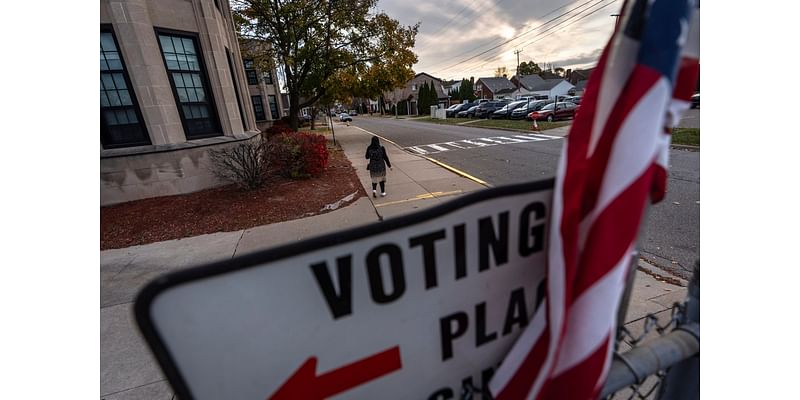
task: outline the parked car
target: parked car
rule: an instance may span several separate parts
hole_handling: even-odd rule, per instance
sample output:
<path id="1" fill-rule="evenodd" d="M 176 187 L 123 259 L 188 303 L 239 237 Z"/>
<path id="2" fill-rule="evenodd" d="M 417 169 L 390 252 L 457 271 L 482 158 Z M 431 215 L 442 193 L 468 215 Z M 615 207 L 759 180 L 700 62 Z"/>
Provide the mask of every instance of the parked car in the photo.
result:
<path id="1" fill-rule="evenodd" d="M 564 101 L 571 102 L 579 105 L 581 101 L 581 96 L 572 96 L 564 98 Z"/>
<path id="2" fill-rule="evenodd" d="M 448 109 L 447 108 L 446 115 L 448 117 L 457 117 L 457 116 L 459 112 L 468 110 L 471 107 L 475 105 L 476 104 L 470 103 L 460 103 L 462 104 L 457 104 Z"/>
<path id="3" fill-rule="evenodd" d="M 691 97 L 691 107 L 692 109 L 701 107 L 700 106 L 700 95 L 698 92 Z"/>
<path id="4" fill-rule="evenodd" d="M 517 101 L 506 104 L 506 105 L 490 114 L 490 119 L 506 119 L 510 118 L 512 112 L 517 109 L 528 104 L 527 99 L 522 101 Z"/>
<path id="5" fill-rule="evenodd" d="M 445 110 L 445 113 L 447 117 L 452 117 L 455 115 L 454 112 L 454 110 L 461 104 L 453 104 Z"/>
<path id="6" fill-rule="evenodd" d="M 344 112 L 339 115 L 340 122 L 352 121 L 352 117 L 347 113 L 344 113 Z"/>
<path id="7" fill-rule="evenodd" d="M 525 105 L 514 110 L 511 114 L 511 119 L 526 119 L 531 112 L 540 110 L 540 109 L 548 104 L 554 103 L 552 100 L 532 100 Z"/>
<path id="8" fill-rule="evenodd" d="M 480 103 L 474 115 L 478 118 L 488 118 L 493 112 L 499 110 L 507 104 L 502 101 L 489 101 L 491 102 Z"/>
<path id="9" fill-rule="evenodd" d="M 574 118 L 575 113 L 579 107 L 573 103 L 569 102 L 563 102 L 559 103 L 552 103 L 542 107 L 539 111 L 534 111 L 529 114 L 529 119 L 534 120 L 545 120 L 549 122 L 561 119 Z"/>
<path id="10" fill-rule="evenodd" d="M 473 105 L 467 109 L 461 111 L 456 114 L 458 118 L 473 118 L 478 107 L 478 105 Z"/>
<path id="11" fill-rule="evenodd" d="M 356 110 L 350 110 L 349 113 L 350 116 L 357 116 L 358 114 Z"/>

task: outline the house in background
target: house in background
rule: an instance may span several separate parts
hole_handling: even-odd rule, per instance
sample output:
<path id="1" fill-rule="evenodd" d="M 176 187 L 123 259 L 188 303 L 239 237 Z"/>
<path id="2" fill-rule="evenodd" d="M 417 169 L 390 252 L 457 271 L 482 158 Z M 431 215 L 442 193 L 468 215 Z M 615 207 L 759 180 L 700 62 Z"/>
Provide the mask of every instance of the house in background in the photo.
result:
<path id="1" fill-rule="evenodd" d="M 250 140 L 259 134 L 249 93 L 245 72 L 228 0 L 150 0 L 128 1 L 100 0 L 100 166 L 101 206 L 151 197 L 188 193 L 220 185 L 211 172 L 209 154 L 210 150 Z"/>
<path id="2" fill-rule="evenodd" d="M 499 99 L 509 97 L 511 97 L 517 87 L 509 80 L 505 77 L 484 77 L 477 80 L 474 88 L 476 96 L 481 99 Z"/>
<path id="3" fill-rule="evenodd" d="M 546 95 L 550 99 L 554 99 L 558 96 L 566 95 L 570 89 L 574 87 L 571 83 L 561 78 L 557 78 L 555 79 L 545 79 L 541 82 L 534 85 L 530 90 L 530 95 Z"/>
<path id="4" fill-rule="evenodd" d="M 443 106 L 447 106 L 448 102 L 448 93 L 445 89 L 441 80 L 423 72 L 417 74 L 403 86 L 394 90 L 385 92 L 382 97 L 386 100 L 387 112 L 391 104 L 397 104 L 403 101 L 408 101 L 408 111 L 409 115 L 418 115 L 419 111 L 417 106 L 419 91 L 424 83 L 433 84 L 437 94 L 438 103 Z"/>
<path id="5" fill-rule="evenodd" d="M 568 94 L 574 96 L 583 96 L 585 91 L 585 87 L 588 80 L 579 80 L 575 85 L 575 86 L 568 91 Z"/>
<path id="6" fill-rule="evenodd" d="M 527 96 L 531 96 L 533 93 L 533 89 L 536 85 L 541 84 L 544 80 L 538 75 L 529 75 L 513 76 L 511 79 L 512 84 L 519 89 L 514 89 L 513 96 L 516 99 Z"/>
<path id="7" fill-rule="evenodd" d="M 261 52 L 268 50 L 271 44 L 261 41 L 247 40 L 242 43 L 243 63 L 248 89 L 248 94 L 258 129 L 262 131 L 272 126 L 273 122 L 288 114 L 283 112 L 284 107 L 277 77 L 277 72 L 274 67 L 264 71 L 258 68 L 250 54 Z"/>

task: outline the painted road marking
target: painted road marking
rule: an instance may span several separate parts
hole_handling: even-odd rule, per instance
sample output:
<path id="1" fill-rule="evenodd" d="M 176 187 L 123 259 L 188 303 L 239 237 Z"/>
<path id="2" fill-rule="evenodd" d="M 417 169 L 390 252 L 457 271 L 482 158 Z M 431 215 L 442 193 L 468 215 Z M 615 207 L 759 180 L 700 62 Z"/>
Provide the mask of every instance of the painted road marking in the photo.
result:
<path id="1" fill-rule="evenodd" d="M 411 198 L 383 203 L 375 203 L 374 206 L 379 207 L 398 204 L 404 203 L 412 201 L 436 198 L 458 194 L 464 193 L 462 190 L 457 190 L 453 191 L 445 192 L 438 191 L 425 194 L 418 195 L 412 198 Z"/>
<path id="2" fill-rule="evenodd" d="M 499 145 L 512 144 L 559 139 L 563 139 L 563 137 L 540 134 L 517 134 L 511 135 L 469 139 L 455 141 L 438 143 L 405 147 L 405 149 L 420 155 L 434 154 L 458 149 L 460 150 Z"/>

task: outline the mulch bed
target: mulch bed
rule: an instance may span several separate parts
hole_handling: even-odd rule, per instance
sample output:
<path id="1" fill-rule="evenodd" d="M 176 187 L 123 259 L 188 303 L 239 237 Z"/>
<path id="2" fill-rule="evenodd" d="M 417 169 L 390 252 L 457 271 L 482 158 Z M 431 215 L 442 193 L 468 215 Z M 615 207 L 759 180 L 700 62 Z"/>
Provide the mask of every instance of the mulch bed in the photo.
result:
<path id="1" fill-rule="evenodd" d="M 241 191 L 231 186 L 216 188 L 184 195 L 167 196 L 140 200 L 101 208 L 101 250 L 126 247 L 217 232 L 233 231 L 325 213 L 330 211 L 321 211 L 325 205 L 333 203 L 357 191 L 354 201 L 366 194 L 351 164 L 341 149 L 329 146 L 329 167 L 318 177 L 299 180 L 279 179 L 258 190 L 250 191 Z"/>

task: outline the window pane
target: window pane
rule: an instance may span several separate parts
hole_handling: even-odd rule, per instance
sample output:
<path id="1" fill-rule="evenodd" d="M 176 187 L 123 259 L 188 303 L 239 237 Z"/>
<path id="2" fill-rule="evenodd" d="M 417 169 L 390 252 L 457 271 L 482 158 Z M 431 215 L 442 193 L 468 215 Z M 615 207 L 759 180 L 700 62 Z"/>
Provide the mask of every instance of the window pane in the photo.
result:
<path id="1" fill-rule="evenodd" d="M 182 38 L 183 45 L 184 51 L 187 54 L 196 54 L 194 47 L 193 41 L 190 39 L 186 38 Z"/>
<path id="2" fill-rule="evenodd" d="M 105 52 L 104 55 L 110 69 L 116 70 L 120 70 L 122 69 L 122 65 L 120 59 L 119 53 L 117 52 Z"/>
<path id="3" fill-rule="evenodd" d="M 100 70 L 103 71 L 108 70 L 108 64 L 105 59 L 105 58 L 101 52 L 100 59 Z"/>
<path id="4" fill-rule="evenodd" d="M 201 78 L 199 74 L 192 74 L 193 86 L 196 87 L 203 87 Z"/>
<path id="5" fill-rule="evenodd" d="M 196 55 L 188 55 L 187 57 L 186 55 L 187 62 L 188 64 L 186 69 L 194 71 L 199 71 L 199 63 Z"/>
<path id="6" fill-rule="evenodd" d="M 127 112 L 127 116 L 128 120 L 132 123 L 138 123 L 138 119 L 134 110 L 132 109 L 128 109 Z"/>
<path id="7" fill-rule="evenodd" d="M 100 37 L 101 51 L 116 51 L 116 47 L 111 33 L 107 32 L 101 32 Z"/>
<path id="8" fill-rule="evenodd" d="M 177 88 L 176 90 L 178 94 L 180 103 L 181 102 L 184 103 L 189 101 L 188 95 L 185 88 Z"/>
<path id="9" fill-rule="evenodd" d="M 165 53 L 165 58 L 168 71 L 169 70 L 174 70 L 179 69 L 179 68 L 176 55 L 171 53 Z"/>
<path id="10" fill-rule="evenodd" d="M 111 106 L 120 106 L 122 105 L 118 94 L 117 91 L 110 91 L 106 93 L 108 95 Z"/>
<path id="11" fill-rule="evenodd" d="M 112 76 L 110 75 L 112 74 L 101 74 L 101 82 L 103 89 L 107 90 L 111 90 L 115 89 L 114 81 Z"/>
<path id="12" fill-rule="evenodd" d="M 118 93 L 121 100 L 122 105 L 126 105 L 128 106 L 133 105 L 130 95 L 128 90 L 119 90 Z"/>
<path id="13" fill-rule="evenodd" d="M 203 88 L 197 88 L 195 90 L 198 100 L 196 101 L 205 102 L 206 100 L 206 96 Z"/>
<path id="14" fill-rule="evenodd" d="M 123 75 L 120 73 L 115 73 L 113 74 L 113 78 L 115 85 L 116 89 L 125 89 L 127 88 Z"/>
<path id="15" fill-rule="evenodd" d="M 101 108 L 102 107 L 106 107 L 110 106 L 108 98 L 105 92 L 101 90 L 100 95 Z"/>
<path id="16" fill-rule="evenodd" d="M 172 39 L 176 54 L 177 53 L 185 53 L 183 46 L 183 44 L 181 38 L 175 37 L 170 38 Z"/>
<path id="17" fill-rule="evenodd" d="M 163 36 L 159 36 L 159 40 L 161 44 L 164 53 L 165 52 L 174 53 L 174 49 L 171 38 L 169 37 Z"/>
<path id="18" fill-rule="evenodd" d="M 114 112 L 112 111 L 105 111 L 104 113 L 106 120 L 109 125 L 118 125 L 116 117 Z"/>
<path id="19" fill-rule="evenodd" d="M 184 74 L 178 73 L 174 73 L 172 74 L 174 82 L 177 88 L 181 88 L 186 87 L 183 77 Z"/>

